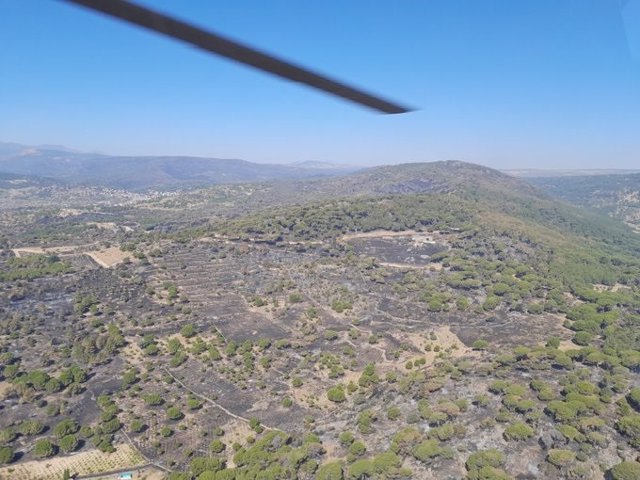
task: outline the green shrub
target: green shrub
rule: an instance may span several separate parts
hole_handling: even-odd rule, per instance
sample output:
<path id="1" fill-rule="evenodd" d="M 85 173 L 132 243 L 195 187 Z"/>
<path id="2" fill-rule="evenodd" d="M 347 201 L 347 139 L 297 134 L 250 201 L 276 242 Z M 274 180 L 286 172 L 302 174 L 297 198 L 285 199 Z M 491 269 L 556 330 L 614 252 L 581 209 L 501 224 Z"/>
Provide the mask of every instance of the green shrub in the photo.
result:
<path id="1" fill-rule="evenodd" d="M 6 447 L 0 447 L 0 466 L 8 464 L 12 462 L 14 458 L 14 452 L 12 448 L 8 446 L 4 446 Z"/>
<path id="2" fill-rule="evenodd" d="M 401 413 L 400 409 L 396 406 L 391 406 L 387 411 L 387 418 L 392 421 L 394 421 L 400 418 L 401 414 Z"/>
<path id="3" fill-rule="evenodd" d="M 634 387 L 629 393 L 626 398 L 628 402 L 632 407 L 638 411 L 640 411 L 640 387 Z"/>
<path id="4" fill-rule="evenodd" d="M 375 471 L 374 466 L 372 461 L 368 459 L 359 459 L 349 466 L 346 479 L 351 480 L 356 480 L 365 479 L 369 478 L 373 476 Z"/>
<path id="5" fill-rule="evenodd" d="M 561 341 L 559 337 L 555 336 L 551 336 L 547 341 L 546 346 L 552 348 L 557 349 L 560 345 Z"/>
<path id="6" fill-rule="evenodd" d="M 70 434 L 63 437 L 59 440 L 59 447 L 63 452 L 68 453 L 75 451 L 79 446 L 79 441 L 76 435 Z"/>
<path id="7" fill-rule="evenodd" d="M 428 433 L 430 437 L 439 439 L 441 441 L 446 441 L 452 439 L 456 434 L 456 430 L 451 423 L 447 423 L 447 424 L 437 427 L 430 429 Z"/>
<path id="8" fill-rule="evenodd" d="M 209 444 L 209 448 L 212 453 L 220 453 L 224 451 L 226 447 L 224 443 L 220 440 L 219 439 L 215 439 Z"/>
<path id="9" fill-rule="evenodd" d="M 356 456 L 356 457 L 364 455 L 365 452 L 366 454 L 366 445 L 361 440 L 357 440 L 352 443 L 349 448 L 349 452 L 352 456 Z"/>
<path id="10" fill-rule="evenodd" d="M 327 392 L 327 398 L 331 401 L 336 403 L 340 403 L 346 401 L 346 396 L 344 392 L 344 388 L 340 385 L 341 386 L 335 386 L 330 388 Z"/>
<path id="11" fill-rule="evenodd" d="M 297 292 L 294 292 L 289 295 L 289 302 L 292 303 L 299 303 L 303 301 L 303 295 Z"/>
<path id="12" fill-rule="evenodd" d="M 443 453 L 443 449 L 440 445 L 439 441 L 435 439 L 429 439 L 422 442 L 417 445 L 412 449 L 411 454 L 417 459 L 425 463 L 429 463 L 435 458 L 439 457 Z"/>
<path id="13" fill-rule="evenodd" d="M 501 298 L 495 295 L 489 295 L 486 299 L 482 305 L 483 310 L 488 311 L 493 310 L 499 306 L 501 302 Z"/>
<path id="14" fill-rule="evenodd" d="M 558 425 L 557 430 L 561 432 L 568 440 L 572 441 L 581 442 L 585 442 L 585 436 L 579 431 L 574 427 L 570 425 Z"/>
<path id="15" fill-rule="evenodd" d="M 478 350 L 483 351 L 481 350 L 486 350 L 488 346 L 489 345 L 487 341 L 482 339 L 478 339 L 473 342 L 472 347 L 474 350 Z"/>
<path id="16" fill-rule="evenodd" d="M 636 448 L 640 448 L 640 415 L 631 415 L 622 417 L 617 423 L 616 427 L 621 433 L 629 438 L 629 442 L 632 446 Z"/>
<path id="17" fill-rule="evenodd" d="M 55 447 L 49 440 L 45 439 L 41 439 L 36 442 L 33 451 L 34 456 L 38 458 L 45 458 L 53 456 L 55 453 Z"/>
<path id="18" fill-rule="evenodd" d="M 358 427 L 361 433 L 371 433 L 373 430 L 372 424 L 377 418 L 375 414 L 370 410 L 364 410 L 358 415 L 357 419 Z"/>
<path id="19" fill-rule="evenodd" d="M 352 308 L 352 304 L 350 301 L 341 299 L 336 299 L 331 303 L 331 307 L 335 312 L 340 313 L 341 313 Z"/>
<path id="20" fill-rule="evenodd" d="M 550 449 L 547 455 L 547 461 L 558 468 L 568 465 L 574 461 L 576 456 L 574 452 L 570 450 L 560 449 Z"/>
<path id="21" fill-rule="evenodd" d="M 146 395 L 143 398 L 146 404 L 152 406 L 156 406 L 161 405 L 164 401 L 161 396 L 157 393 L 150 393 Z"/>
<path id="22" fill-rule="evenodd" d="M 74 419 L 68 418 L 59 422 L 53 429 L 53 435 L 58 438 L 61 438 L 67 435 L 76 433 L 80 427 Z"/>
<path id="23" fill-rule="evenodd" d="M 44 429 L 44 425 L 40 422 L 36 420 L 25 420 L 20 424 L 18 428 L 20 433 L 26 436 L 33 436 L 41 433 Z"/>
<path id="24" fill-rule="evenodd" d="M 530 426 L 525 423 L 521 422 L 516 422 L 506 427 L 503 434 L 504 438 L 508 441 L 513 440 L 520 441 L 525 440 L 533 436 L 534 430 Z"/>
<path id="25" fill-rule="evenodd" d="M 575 419 L 584 408 L 583 404 L 579 402 L 571 402 L 556 400 L 558 401 L 551 401 L 548 405 L 546 410 L 553 415 L 554 419 L 559 422 L 567 422 Z"/>
<path id="26" fill-rule="evenodd" d="M 468 471 L 479 470 L 484 467 L 490 467 L 497 468 L 502 466 L 505 461 L 505 455 L 500 451 L 496 449 L 489 449 L 476 452 L 470 455 L 465 464 Z"/>
<path id="27" fill-rule="evenodd" d="M 338 332 L 328 329 L 329 330 L 325 330 L 324 335 L 325 340 L 330 341 L 336 340 L 338 337 Z"/>
<path id="28" fill-rule="evenodd" d="M 167 416 L 170 420 L 172 420 L 176 421 L 181 419 L 184 418 L 184 415 L 178 407 L 173 406 L 168 408 L 166 412 Z"/>
<path id="29" fill-rule="evenodd" d="M 1 430 L 0 431 L 0 445 L 10 443 L 17 437 L 17 435 L 15 431 L 12 427 L 8 427 Z"/>
<path id="30" fill-rule="evenodd" d="M 593 339 L 593 335 L 588 332 L 584 331 L 578 331 L 574 336 L 572 340 L 575 344 L 582 346 L 587 346 L 591 343 Z"/>
<path id="31" fill-rule="evenodd" d="M 338 461 L 334 461 L 321 465 L 318 469 L 316 473 L 316 480 L 343 480 L 343 476 L 342 463 Z"/>
<path id="32" fill-rule="evenodd" d="M 527 306 L 527 312 L 530 314 L 537 315 L 543 313 L 544 309 L 544 306 L 540 303 L 532 303 Z"/>
<path id="33" fill-rule="evenodd" d="M 339 440 L 342 445 L 345 446 L 351 445 L 354 442 L 355 438 L 353 433 L 349 431 L 344 431 L 346 432 L 342 432 L 339 436 Z"/>
<path id="34" fill-rule="evenodd" d="M 216 472 L 223 469 L 225 465 L 223 460 L 216 457 L 196 457 L 191 460 L 190 465 L 190 470 L 192 474 L 197 476 L 205 472 Z"/>
<path id="35" fill-rule="evenodd" d="M 640 463 L 636 462 L 623 462 L 618 464 L 611 468 L 609 472 L 611 480 L 635 480 L 640 479 Z"/>
<path id="36" fill-rule="evenodd" d="M 143 431 L 145 429 L 145 425 L 142 421 L 138 419 L 133 419 L 130 425 L 130 430 L 135 433 L 139 433 Z"/>
<path id="37" fill-rule="evenodd" d="M 257 433 L 261 433 L 264 431 L 264 427 L 261 425 L 260 421 L 256 418 L 250 418 L 249 423 L 250 428 L 254 430 Z"/>
<path id="38" fill-rule="evenodd" d="M 117 418 L 114 418 L 106 422 L 101 423 L 100 428 L 101 428 L 103 433 L 110 434 L 114 433 L 119 430 L 122 426 L 120 422 Z"/>
<path id="39" fill-rule="evenodd" d="M 511 480 L 511 477 L 503 470 L 499 468 L 495 467 L 488 466 L 484 466 L 477 470 L 470 470 L 467 476 L 467 480 Z"/>

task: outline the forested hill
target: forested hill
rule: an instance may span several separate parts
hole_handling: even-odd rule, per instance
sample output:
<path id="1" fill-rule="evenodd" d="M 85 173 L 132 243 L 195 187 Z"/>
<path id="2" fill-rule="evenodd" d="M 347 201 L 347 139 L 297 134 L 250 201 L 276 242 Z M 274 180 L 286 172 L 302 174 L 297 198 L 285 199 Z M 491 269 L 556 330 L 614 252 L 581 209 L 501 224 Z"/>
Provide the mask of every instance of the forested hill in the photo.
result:
<path id="1" fill-rule="evenodd" d="M 378 167 L 338 177 L 288 182 L 273 182 L 261 184 L 248 194 L 243 190 L 240 199 L 252 204 L 255 211 L 258 207 L 287 211 L 294 217 L 299 213 L 289 209 L 288 205 L 298 206 L 301 211 L 315 211 L 318 215 L 323 209 L 318 205 L 355 205 L 358 201 L 378 203 L 375 199 L 386 198 L 410 204 L 413 199 L 426 196 L 440 214 L 458 212 L 462 217 L 482 221 L 482 214 L 488 228 L 492 216 L 501 215 L 505 222 L 529 223 L 530 227 L 569 233 L 609 241 L 620 236 L 633 243 L 632 231 L 620 222 L 594 212 L 573 206 L 566 202 L 557 200 L 542 190 L 523 180 L 483 166 L 459 161 L 442 161 L 430 163 L 417 163 Z M 337 231 L 326 233 L 339 234 L 345 229 L 365 227 L 354 225 L 336 225 Z M 403 220 L 402 224 L 412 223 L 403 210 L 394 215 Z M 358 221 L 366 223 L 365 216 Z"/>
<path id="2" fill-rule="evenodd" d="M 424 193 L 481 192 L 493 192 L 497 194 L 512 193 L 537 197 L 543 196 L 529 184 L 521 180 L 484 166 L 453 160 L 426 163 L 412 163 L 374 167 L 337 177 L 281 182 L 265 185 L 271 189 L 277 201 L 285 202 L 294 195 L 298 203 L 325 198 L 386 195 L 398 195 Z"/>
<path id="3" fill-rule="evenodd" d="M 347 233 L 372 231 L 378 229 L 397 231 L 412 229 L 453 229 L 494 242 L 499 238 L 521 251 L 527 251 L 531 262 L 544 262 L 540 267 L 553 270 L 555 275 L 577 283 L 614 283 L 622 278 L 631 281 L 630 273 L 621 268 L 609 269 L 611 265 L 621 264 L 638 266 L 640 251 L 640 237 L 620 221 L 553 199 L 521 180 L 485 167 L 456 161 L 410 164 L 377 168 L 330 180 L 324 179 L 299 183 L 294 206 L 277 206 L 283 203 L 294 203 L 283 188 L 270 192 L 273 206 L 232 221 L 214 222 L 210 228 L 227 234 L 269 239 L 301 239 L 308 240 L 334 238 Z"/>

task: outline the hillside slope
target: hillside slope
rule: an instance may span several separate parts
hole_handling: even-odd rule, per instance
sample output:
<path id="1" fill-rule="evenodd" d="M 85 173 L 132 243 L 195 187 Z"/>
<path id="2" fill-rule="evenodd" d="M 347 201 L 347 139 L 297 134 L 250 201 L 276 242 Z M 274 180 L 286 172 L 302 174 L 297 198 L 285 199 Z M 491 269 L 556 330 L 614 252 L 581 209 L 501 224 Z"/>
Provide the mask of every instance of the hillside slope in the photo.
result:
<path id="1" fill-rule="evenodd" d="M 347 233 L 372 231 L 378 229 L 399 231 L 410 229 L 452 229 L 472 232 L 492 242 L 499 237 L 510 237 L 510 242 L 532 252 L 531 262 L 543 261 L 545 268 L 553 269 L 558 276 L 609 283 L 598 263 L 609 263 L 621 255 L 630 265 L 636 265 L 640 249 L 640 237 L 618 220 L 553 199 L 522 180 L 482 166 L 455 161 L 409 164 L 376 168 L 330 180 L 322 179 L 291 184 L 289 192 L 282 188 L 258 192 L 263 211 L 231 221 L 225 220 L 212 226 L 230 235 L 245 235 L 270 239 L 312 239 L 333 238 Z"/>
<path id="2" fill-rule="evenodd" d="M 635 478 L 640 437 L 640 237 L 620 221 L 555 200 L 522 181 L 483 167 L 453 161 L 376 168 L 335 179 L 222 185 L 196 190 L 133 195 L 125 202 L 101 203 L 94 194 L 73 208 L 51 203 L 15 209 L 0 200 L 0 464 L 0 478 L 62 478 L 61 470 L 38 476 L 35 472 L 78 459 L 86 453 L 132 445 L 154 463 L 172 468 L 171 479 L 418 479 L 441 478 L 498 479 Z M 51 187 L 32 185 L 9 193 L 50 197 Z"/>
<path id="3" fill-rule="evenodd" d="M 615 218 L 622 220 L 640 230 L 640 173 L 631 173 L 627 174 L 556 177 L 541 177 L 527 178 L 528 182 L 556 198 L 567 201 L 579 206 L 598 210 Z"/>

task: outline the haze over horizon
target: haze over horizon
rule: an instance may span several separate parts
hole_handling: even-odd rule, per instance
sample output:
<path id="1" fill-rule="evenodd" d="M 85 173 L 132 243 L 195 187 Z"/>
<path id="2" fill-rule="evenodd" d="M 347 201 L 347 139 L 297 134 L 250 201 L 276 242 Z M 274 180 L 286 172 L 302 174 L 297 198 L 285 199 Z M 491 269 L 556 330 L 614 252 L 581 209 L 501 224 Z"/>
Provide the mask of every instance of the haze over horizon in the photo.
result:
<path id="1" fill-rule="evenodd" d="M 0 129 L 4 140 L 30 145 L 61 144 L 73 149 L 116 155 L 180 155 L 241 159 L 259 163 L 328 162 L 361 166 L 455 159 L 502 169 L 633 169 L 640 165 L 640 66 L 638 62 L 638 34 L 629 18 L 640 18 L 640 1 L 587 0 L 519 2 L 497 1 L 495 10 L 471 1 L 406 2 L 401 9 L 393 2 L 330 2 L 302 4 L 291 1 L 186 4 L 171 0 L 157 0 L 153 7 L 421 110 L 400 116 L 383 116 L 202 53 L 194 49 L 61 2 L 4 2 L 0 7 L 0 41 L 13 47 L 0 52 L 0 61 L 8 70 L 0 79 Z"/>
<path id="2" fill-rule="evenodd" d="M 188 158 L 218 161 L 217 160 L 236 162 L 247 162 L 259 165 L 286 166 L 310 168 L 325 168 L 337 172 L 342 168 L 346 172 L 358 171 L 364 168 L 382 167 L 414 163 L 433 163 L 451 161 L 462 161 L 458 159 L 445 159 L 411 162 L 383 162 L 365 165 L 350 164 L 345 162 L 341 163 L 328 161 L 303 160 L 288 162 L 261 162 L 243 158 L 225 158 L 216 156 L 189 155 L 176 153 L 172 154 L 140 154 L 136 155 L 125 153 L 116 154 L 100 151 L 85 151 L 64 145 L 50 144 L 24 145 L 17 142 L 7 142 L 0 138 L 0 152 L 3 146 L 16 145 L 23 147 L 28 150 L 35 150 L 57 152 L 68 152 L 72 154 L 86 155 L 88 159 L 92 156 L 103 156 L 111 158 L 134 158 L 138 159 L 153 158 Z M 497 170 L 516 176 L 535 176 L 539 173 L 544 176 L 553 175 L 561 176 L 565 174 L 578 175 L 603 175 L 615 173 L 633 173 L 640 172 L 640 165 L 626 168 L 619 168 L 602 166 L 597 168 L 576 167 L 572 168 L 555 167 L 551 166 L 547 168 L 533 167 L 521 167 L 497 168 Z M 493 168 L 485 164 L 474 163 L 478 165 Z M 0 155 L 0 161 L 4 158 Z"/>

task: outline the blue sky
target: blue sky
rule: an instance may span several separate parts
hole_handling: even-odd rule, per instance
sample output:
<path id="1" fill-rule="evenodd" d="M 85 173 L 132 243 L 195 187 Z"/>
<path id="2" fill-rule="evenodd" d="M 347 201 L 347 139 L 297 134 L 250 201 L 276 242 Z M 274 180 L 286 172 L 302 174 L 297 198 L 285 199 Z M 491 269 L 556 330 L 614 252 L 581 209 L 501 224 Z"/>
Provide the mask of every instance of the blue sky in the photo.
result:
<path id="1" fill-rule="evenodd" d="M 118 154 L 182 154 L 283 163 L 312 160 L 365 165 L 456 159 L 502 168 L 640 168 L 640 0 L 347 0 L 340 1 L 260 0 L 208 1 L 146 0 L 146 4 L 418 109 L 411 114 L 384 116 L 201 52 L 184 45 L 56 0 L 0 0 L 0 140 L 31 144 L 60 144 L 81 150 Z"/>

